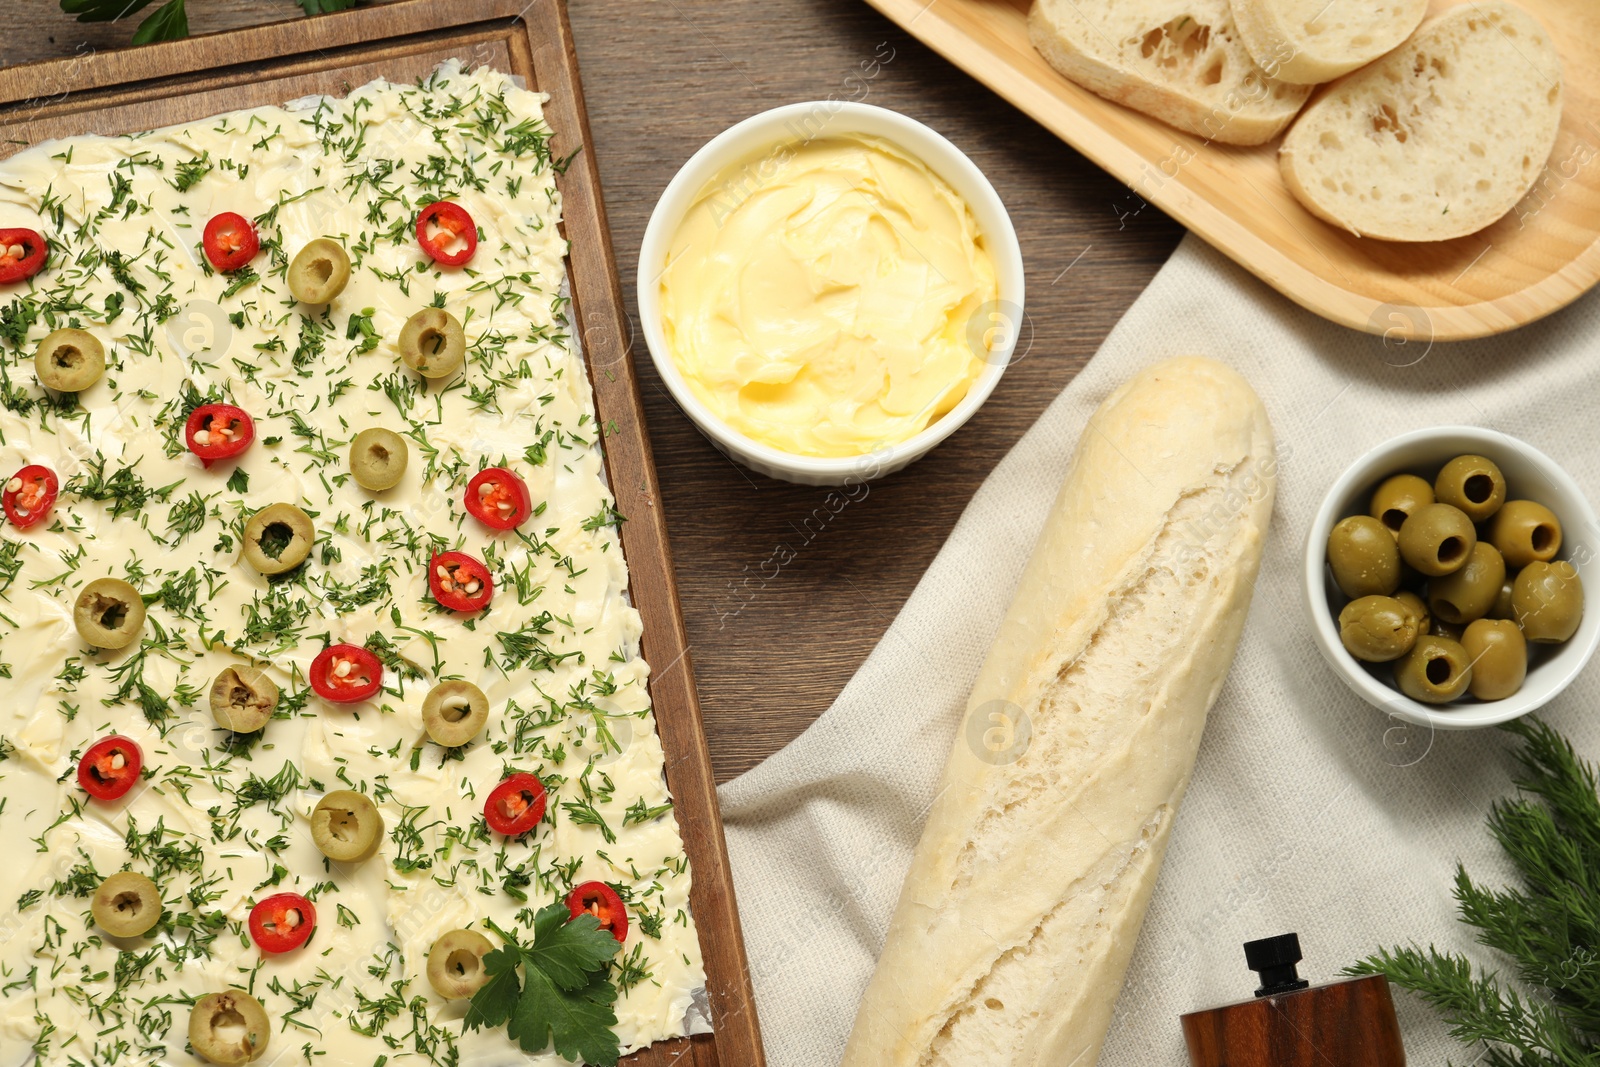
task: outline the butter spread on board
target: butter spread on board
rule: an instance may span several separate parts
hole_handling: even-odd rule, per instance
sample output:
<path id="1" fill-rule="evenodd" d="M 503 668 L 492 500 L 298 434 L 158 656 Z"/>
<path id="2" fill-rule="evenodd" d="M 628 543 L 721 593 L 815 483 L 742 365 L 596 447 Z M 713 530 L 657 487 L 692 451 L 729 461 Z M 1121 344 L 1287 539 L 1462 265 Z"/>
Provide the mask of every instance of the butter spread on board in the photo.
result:
<path id="1" fill-rule="evenodd" d="M 690 876 L 666 786 L 633 609 L 586 371 L 570 338 L 555 170 L 540 97 L 485 68 L 467 74 L 452 62 L 415 87 L 376 82 L 335 99 L 233 113 L 131 137 L 80 137 L 38 145 L 0 164 L 0 226 L 34 227 L 51 239 L 51 265 L 29 283 L 0 293 L 0 472 L 42 462 L 58 473 L 62 490 L 49 526 L 0 530 L 0 844 L 10 893 L 0 925 L 0 1062 L 194 1064 L 184 1042 L 192 999 L 233 986 L 250 989 L 272 1019 L 271 1054 L 327 1064 L 564 1062 L 552 1052 L 526 1057 L 501 1029 L 461 1032 L 466 1002 L 445 1003 L 426 980 L 426 951 L 443 932 L 491 921 L 528 939 L 533 913 L 587 879 L 612 883 L 627 899 L 631 929 L 611 971 L 622 1051 L 681 1034 L 704 969 L 688 902 Z M 377 855 L 357 864 L 326 863 L 310 837 L 309 815 L 322 793 L 355 788 L 376 801 L 387 830 Z M 241 525 L 255 510 L 283 501 L 313 516 L 318 539 L 305 566 L 270 581 L 240 561 Z M 149 606 L 140 641 L 116 652 L 87 648 L 74 631 L 72 605 L 83 585 L 105 575 L 133 582 Z M 107 374 L 75 399 L 48 395 L 34 383 L 32 348 L 55 326 L 88 329 L 107 346 Z M 92 924 L 88 896 L 101 879 L 125 868 L 154 878 L 166 912 L 152 936 L 115 942 Z M 283 692 L 278 714 L 259 735 L 231 737 L 212 723 L 205 693 L 225 667 L 260 666 Z M 469 351 L 462 374 L 430 383 L 402 365 L 396 341 L 408 317 L 435 304 L 463 322 Z M 335 706 L 310 693 L 306 680 L 313 656 L 337 641 L 368 646 L 384 661 L 384 690 L 367 702 Z M 422 697 L 443 678 L 471 680 L 487 694 L 492 714 L 477 742 L 447 751 L 425 737 Z M 184 447 L 184 416 L 201 399 L 238 405 L 254 417 L 256 441 L 240 459 L 206 467 Z M 80 754 L 108 732 L 129 735 L 144 749 L 145 779 L 118 802 L 89 800 L 72 774 Z M 464 511 L 466 481 L 489 465 L 510 467 L 527 481 L 536 513 L 515 532 L 492 531 Z M 429 555 L 461 548 L 487 563 L 498 593 L 475 615 L 441 612 L 427 592 Z M 264 957 L 244 928 L 252 903 L 279 891 L 313 898 L 319 923 L 306 947 Z M 419 248 L 413 220 L 427 201 L 456 200 L 481 230 L 470 270 L 441 270 Z M 538 772 L 550 793 L 545 824 L 520 839 L 489 833 L 482 816 L 486 795 L 511 770 Z M 349 285 L 325 307 L 297 304 L 284 280 L 290 258 L 321 235 L 340 241 L 353 263 Z M 395 488 L 369 493 L 349 476 L 349 442 L 369 426 L 394 430 L 407 440 L 411 462 Z M 206 220 L 227 210 L 255 220 L 262 246 L 248 270 L 215 274 L 199 248 Z"/>
<path id="2" fill-rule="evenodd" d="M 989 337 L 973 323 L 980 310 L 998 298 L 995 265 L 969 207 L 949 184 L 918 159 L 879 137 L 848 135 L 782 145 L 728 168 L 702 190 L 673 238 L 660 283 L 662 324 L 670 354 L 693 393 L 729 426 L 756 441 L 793 454 L 824 457 L 856 456 L 911 438 L 959 403 L 983 369 Z"/>

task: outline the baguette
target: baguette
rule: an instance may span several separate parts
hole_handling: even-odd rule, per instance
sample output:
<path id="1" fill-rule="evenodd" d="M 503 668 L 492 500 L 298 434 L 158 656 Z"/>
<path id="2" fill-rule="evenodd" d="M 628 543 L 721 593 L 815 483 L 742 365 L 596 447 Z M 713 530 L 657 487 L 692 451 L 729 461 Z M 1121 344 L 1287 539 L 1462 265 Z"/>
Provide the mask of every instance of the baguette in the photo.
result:
<path id="1" fill-rule="evenodd" d="M 1426 0 L 1231 0 L 1232 13 L 1243 43 L 1257 63 L 1282 81 L 1298 84 L 1325 83 L 1373 61 L 1399 46 L 1417 27 L 1427 11 Z"/>
<path id="2" fill-rule="evenodd" d="M 1241 145 L 1261 144 L 1277 136 L 1305 103 L 1311 89 L 1273 79 L 1254 62 L 1239 36 L 1226 0 L 1035 0 L 1028 18 L 1030 40 L 1047 61 L 1067 78 L 1102 96 L 1211 141 Z"/>
<path id="3" fill-rule="evenodd" d="M 1427 21 L 1401 48 L 1331 86 L 1293 126 L 1280 151 L 1280 170 L 1291 192 L 1310 212 L 1357 235 L 1396 241 L 1439 241 L 1472 234 L 1505 216 L 1538 180 L 1554 145 L 1562 109 L 1561 63 L 1549 35 L 1531 15 L 1503 0 L 1475 0 Z"/>
<path id="4" fill-rule="evenodd" d="M 1090 1067 L 1098 1056 L 1199 744 L 1201 730 L 1233 657 L 1256 576 L 1273 499 L 1275 464 L 1271 429 L 1260 401 L 1239 374 L 1210 360 L 1183 357 L 1156 365 L 1116 390 L 1093 416 L 971 696 L 967 724 L 959 731 L 842 1062 L 850 1067 Z M 992 741 L 984 730 L 1009 716 L 1016 728 Z"/>

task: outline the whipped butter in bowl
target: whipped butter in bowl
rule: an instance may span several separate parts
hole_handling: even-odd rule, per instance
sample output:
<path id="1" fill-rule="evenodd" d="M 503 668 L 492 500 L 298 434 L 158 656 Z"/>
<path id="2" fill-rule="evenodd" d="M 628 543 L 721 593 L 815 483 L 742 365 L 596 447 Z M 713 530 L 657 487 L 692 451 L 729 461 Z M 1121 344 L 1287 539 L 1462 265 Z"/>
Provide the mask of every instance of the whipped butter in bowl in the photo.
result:
<path id="1" fill-rule="evenodd" d="M 647 228 L 640 261 L 639 298 L 646 337 L 658 370 L 693 421 L 718 447 L 760 473 L 809 484 L 838 484 L 881 476 L 910 463 L 958 428 L 992 390 L 1012 353 L 1023 299 L 1020 252 L 1004 207 L 976 167 L 944 138 L 902 115 L 866 105 L 819 102 L 776 109 L 740 123 L 699 150 L 668 187 Z"/>

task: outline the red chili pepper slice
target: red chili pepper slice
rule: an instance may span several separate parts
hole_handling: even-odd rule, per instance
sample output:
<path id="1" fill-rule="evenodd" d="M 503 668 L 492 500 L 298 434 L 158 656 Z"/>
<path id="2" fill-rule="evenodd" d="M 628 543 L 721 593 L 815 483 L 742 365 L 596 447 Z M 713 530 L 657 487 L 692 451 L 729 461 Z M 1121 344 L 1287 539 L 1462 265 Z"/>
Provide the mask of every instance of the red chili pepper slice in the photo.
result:
<path id="1" fill-rule="evenodd" d="M 252 908 L 248 921 L 252 938 L 262 952 L 274 954 L 286 952 L 302 946 L 309 940 L 316 923 L 315 907 L 307 897 L 293 893 L 280 893 L 263 899 Z"/>
<path id="2" fill-rule="evenodd" d="M 252 222 L 237 213 L 224 212 L 212 217 L 203 230 L 203 250 L 215 269 L 224 273 L 235 271 L 246 265 L 259 252 L 259 238 Z"/>
<path id="3" fill-rule="evenodd" d="M 512 530 L 532 514 L 531 500 L 526 484 L 518 475 L 506 468 L 494 467 L 480 471 L 469 481 L 465 496 L 465 508 L 476 518 L 489 527 L 500 530 Z"/>
<path id="4" fill-rule="evenodd" d="M 416 220 L 416 233 L 420 246 L 435 261 L 446 266 L 462 266 L 473 257 L 477 244 L 477 228 L 470 214 L 458 205 L 448 201 L 436 201 L 422 209 Z M 458 240 L 464 243 L 453 253 L 449 249 Z"/>
<path id="5" fill-rule="evenodd" d="M 447 552 L 435 555 L 430 562 L 429 579 L 430 590 L 438 603 L 451 611 L 474 612 L 486 607 L 492 598 L 494 590 L 492 578 L 484 564 L 471 556 L 460 552 Z"/>
<path id="6" fill-rule="evenodd" d="M 29 465 L 21 469 L 6 482 L 0 494 L 0 507 L 11 524 L 18 529 L 26 529 L 39 524 L 49 517 L 59 492 L 59 484 L 56 474 L 48 468 L 40 465 Z"/>
<path id="7" fill-rule="evenodd" d="M 485 806 L 485 817 L 491 830 L 507 836 L 516 836 L 532 830 L 540 821 L 545 813 L 547 801 L 545 788 L 537 776 L 530 773 L 516 773 L 506 778 L 490 793 Z"/>
<path id="8" fill-rule="evenodd" d="M 188 447 L 208 468 L 212 462 L 238 456 L 248 449 L 254 439 L 254 425 L 251 416 L 241 408 L 226 404 L 207 404 L 195 409 L 186 421 L 185 434 Z"/>
<path id="9" fill-rule="evenodd" d="M 90 795 L 100 800 L 109 801 L 119 799 L 127 793 L 139 779 L 143 764 L 142 749 L 132 739 L 119 735 L 110 735 L 94 743 L 84 754 L 78 766 L 78 782 Z"/>
<path id="10" fill-rule="evenodd" d="M 332 703 L 353 703 L 368 699 L 380 690 L 382 682 L 382 663 L 373 652 L 363 647 L 350 644 L 334 644 L 325 649 L 314 658 L 309 671 L 309 681 L 315 693 Z"/>
<path id="11" fill-rule="evenodd" d="M 10 284 L 26 280 L 36 274 L 45 266 L 48 256 L 49 242 L 35 230 L 24 228 L 0 228 L 0 284 Z"/>
<path id="12" fill-rule="evenodd" d="M 610 931 L 619 943 L 625 941 L 630 926 L 625 907 L 619 895 L 610 885 L 599 881 L 589 881 L 576 886 L 568 896 L 566 901 L 570 914 L 570 919 L 575 919 L 583 914 L 591 914 L 598 920 L 600 928 Z"/>

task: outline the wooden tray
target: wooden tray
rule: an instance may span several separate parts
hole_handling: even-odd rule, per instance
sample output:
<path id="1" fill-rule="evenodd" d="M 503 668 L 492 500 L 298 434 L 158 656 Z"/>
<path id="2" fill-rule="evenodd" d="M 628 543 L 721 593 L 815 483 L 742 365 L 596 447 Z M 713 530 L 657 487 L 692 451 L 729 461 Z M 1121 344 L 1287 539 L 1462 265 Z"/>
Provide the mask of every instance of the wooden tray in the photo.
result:
<path id="1" fill-rule="evenodd" d="M 165 43 L 0 69 L 0 159 L 43 139 L 81 133 L 113 134 L 147 129 L 245 107 L 275 104 L 314 93 L 338 94 L 379 77 L 411 82 L 450 57 L 516 74 L 551 97 L 544 110 L 558 158 L 587 145 L 589 133 L 571 34 L 562 0 L 402 0 L 398 3 Z M 622 303 L 594 158 L 581 150 L 557 183 L 563 196 L 573 302 L 602 424 L 616 427 L 606 435 L 606 469 L 622 515 L 621 538 L 630 573 L 631 596 L 643 619 L 643 652 L 652 669 L 650 689 L 666 760 L 666 771 L 693 876 L 691 903 L 704 956 L 716 1034 L 658 1043 L 622 1061 L 632 1067 L 761 1067 L 764 1061 L 707 750 L 639 392 L 626 343 Z"/>
<path id="2" fill-rule="evenodd" d="M 1600 68 L 1593 43 L 1600 38 L 1600 6 L 1592 0 L 1518 0 L 1551 32 L 1564 62 L 1565 106 L 1562 126 L 1544 178 L 1511 215 L 1478 234 L 1446 242 L 1409 245 L 1357 238 L 1310 215 L 1292 198 L 1279 175 L 1276 143 L 1254 148 L 1215 145 L 1098 97 L 1061 77 L 1031 46 L 1025 29 L 1029 0 L 868 0 L 873 6 L 1124 182 L 1131 190 L 1107 209 L 1132 225 L 1148 200 L 1294 301 L 1336 322 L 1391 338 L 1462 339 L 1489 335 L 1526 324 L 1566 305 L 1600 280 Z M 1453 5 L 1449 0 L 1433 0 L 1431 14 Z"/>

